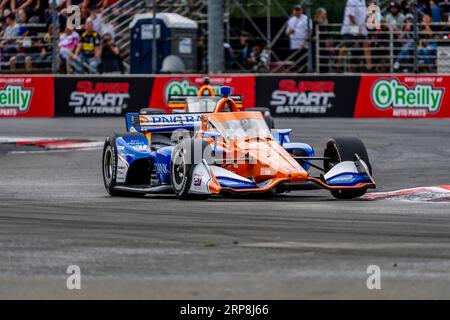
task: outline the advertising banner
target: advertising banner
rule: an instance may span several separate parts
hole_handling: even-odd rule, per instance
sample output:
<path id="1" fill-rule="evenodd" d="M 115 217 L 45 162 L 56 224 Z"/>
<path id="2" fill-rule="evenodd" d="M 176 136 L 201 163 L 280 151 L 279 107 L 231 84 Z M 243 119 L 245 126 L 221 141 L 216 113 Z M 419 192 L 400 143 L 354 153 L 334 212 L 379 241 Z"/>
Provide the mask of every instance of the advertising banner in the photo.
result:
<path id="1" fill-rule="evenodd" d="M 262 76 L 256 78 L 256 103 L 257 107 L 268 107 L 274 116 L 315 117 L 352 117 L 359 85 L 360 77 L 354 76 L 345 76 L 340 77 L 334 76 Z"/>
<path id="2" fill-rule="evenodd" d="M 90 116 L 94 117 L 105 116 L 119 116 L 124 115 L 128 112 L 137 112 L 142 108 L 147 108 L 149 101 L 153 79 L 149 77 L 126 77 L 115 76 L 113 77 L 55 77 L 55 112 L 56 116 L 78 116 L 83 117 Z"/>
<path id="3" fill-rule="evenodd" d="M 30 77 L 18 76 L 0 76 L 0 117 L 54 117 L 54 83 L 52 77 L 44 77 L 34 76 Z"/>
<path id="4" fill-rule="evenodd" d="M 387 75 L 385 76 L 363 76 L 361 80 L 361 84 L 354 115 L 355 117 L 372 118 L 450 118 L 450 98 L 449 94 L 450 80 L 450 76 L 426 75 Z"/>
<path id="5" fill-rule="evenodd" d="M 167 112 L 171 112 L 167 105 L 168 105 L 168 97 L 176 95 L 196 95 L 201 87 L 204 83 L 205 76 L 187 76 L 180 75 L 176 76 L 157 76 L 154 80 L 154 84 L 151 99 L 148 108 L 154 108 L 161 109 Z M 220 95 L 220 86 L 228 86 L 232 87 L 232 95 L 238 95 L 242 96 L 244 109 L 255 107 L 255 77 L 247 75 L 222 75 L 220 76 L 212 76 L 208 77 L 216 95 Z"/>

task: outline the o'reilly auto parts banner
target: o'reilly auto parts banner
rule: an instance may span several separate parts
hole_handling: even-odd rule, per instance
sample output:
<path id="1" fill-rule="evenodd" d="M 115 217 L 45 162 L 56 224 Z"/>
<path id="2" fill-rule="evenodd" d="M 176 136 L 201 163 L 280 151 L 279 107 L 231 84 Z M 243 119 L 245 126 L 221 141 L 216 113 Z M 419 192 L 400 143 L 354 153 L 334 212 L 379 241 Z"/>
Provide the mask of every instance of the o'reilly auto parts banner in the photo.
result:
<path id="1" fill-rule="evenodd" d="M 53 117 L 54 113 L 54 101 L 53 97 L 54 91 L 53 77 L 45 77 L 33 76 L 27 77 L 19 76 L 3 77 L 0 77 L 0 117 Z"/>
<path id="2" fill-rule="evenodd" d="M 128 112 L 136 112 L 148 106 L 153 79 L 149 77 L 57 77 L 55 80 L 55 116 L 118 116 L 126 114 Z"/>
<path id="3" fill-rule="evenodd" d="M 162 109 L 168 112 L 172 111 L 168 107 L 168 97 L 174 95 L 196 95 L 204 83 L 205 76 L 198 75 L 198 76 L 171 75 L 169 76 L 157 76 L 154 80 L 154 84 L 151 99 L 148 107 Z M 242 96 L 244 108 L 251 108 L 255 107 L 255 77 L 251 75 L 223 75 L 219 76 L 208 76 L 211 85 L 216 95 L 220 95 L 220 90 L 221 86 L 230 86 L 232 89 L 232 94 Z"/>
<path id="4" fill-rule="evenodd" d="M 354 115 L 355 117 L 388 118 L 446 118 L 450 117 L 450 99 L 448 89 L 450 86 L 450 76 L 424 75 L 386 76 L 363 76 L 361 80 L 361 84 Z"/>
<path id="5" fill-rule="evenodd" d="M 358 89 L 359 85 L 359 77 L 355 76 L 336 77 L 324 76 L 261 76 L 256 78 L 256 107 L 269 107 L 273 115 L 278 116 L 321 117 L 352 117 Z"/>

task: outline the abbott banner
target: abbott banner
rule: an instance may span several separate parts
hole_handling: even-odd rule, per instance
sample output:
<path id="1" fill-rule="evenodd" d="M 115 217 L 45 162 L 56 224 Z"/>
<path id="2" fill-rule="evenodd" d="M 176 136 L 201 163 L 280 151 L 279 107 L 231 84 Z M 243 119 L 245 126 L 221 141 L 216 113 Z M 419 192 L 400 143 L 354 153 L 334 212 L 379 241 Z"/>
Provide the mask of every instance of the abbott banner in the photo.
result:
<path id="1" fill-rule="evenodd" d="M 361 83 L 355 110 L 355 117 L 399 118 L 445 118 L 450 117 L 450 101 L 448 89 L 450 85 L 450 77 L 446 76 L 428 75 L 408 75 L 404 76 L 362 76 Z"/>
<path id="2" fill-rule="evenodd" d="M 352 117 L 359 85 L 359 77 L 354 76 L 265 76 L 256 77 L 256 103 L 258 107 L 269 107 L 274 116 L 321 117 Z"/>
<path id="3" fill-rule="evenodd" d="M 54 117 L 54 100 L 53 96 L 54 92 L 54 83 L 52 77 L 41 77 L 37 76 L 29 77 L 17 76 L 5 77 L 1 76 L 0 79 L 0 117 Z"/>

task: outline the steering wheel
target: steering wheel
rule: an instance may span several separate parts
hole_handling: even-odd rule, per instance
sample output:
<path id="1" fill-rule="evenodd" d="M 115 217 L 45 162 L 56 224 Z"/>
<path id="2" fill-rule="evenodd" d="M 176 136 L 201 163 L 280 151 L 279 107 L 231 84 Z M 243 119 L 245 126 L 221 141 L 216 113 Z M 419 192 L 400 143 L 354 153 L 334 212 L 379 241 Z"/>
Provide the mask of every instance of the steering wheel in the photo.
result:
<path id="1" fill-rule="evenodd" d="M 230 112 L 238 112 L 238 109 L 234 100 L 227 97 L 224 97 L 218 102 L 214 110 L 214 114 L 215 113 L 225 112 L 224 109 L 227 104 L 231 108 Z"/>

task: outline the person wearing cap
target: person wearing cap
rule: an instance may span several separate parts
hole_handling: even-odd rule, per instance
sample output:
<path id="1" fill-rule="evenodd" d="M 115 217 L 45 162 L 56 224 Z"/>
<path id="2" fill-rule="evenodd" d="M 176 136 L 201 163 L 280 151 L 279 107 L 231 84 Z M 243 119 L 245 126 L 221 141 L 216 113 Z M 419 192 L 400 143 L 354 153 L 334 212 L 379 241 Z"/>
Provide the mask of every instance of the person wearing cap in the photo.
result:
<path id="1" fill-rule="evenodd" d="M 405 16 L 401 13 L 400 9 L 400 5 L 394 2 L 390 2 L 388 9 L 388 12 L 385 17 L 386 22 L 391 29 L 391 30 L 396 31 L 397 31 L 401 30 L 403 25 L 405 21 Z"/>
<path id="2" fill-rule="evenodd" d="M 112 36 L 110 33 L 105 33 L 102 38 L 100 49 L 100 54 L 102 63 L 101 64 L 101 69 L 102 73 L 107 74 L 116 74 L 121 73 L 122 69 L 122 62 L 120 56 L 120 49 L 114 44 Z"/>
<path id="3" fill-rule="evenodd" d="M 341 30 L 341 34 L 343 39 L 339 54 L 338 65 L 342 64 L 344 56 L 348 53 L 347 48 L 358 48 L 358 49 L 352 51 L 352 56 L 357 58 L 352 60 L 352 64 L 355 64 L 361 61 L 357 56 L 362 52 L 359 48 L 362 44 L 363 53 L 366 66 L 366 71 L 371 71 L 372 67 L 372 61 L 369 41 L 367 41 L 368 37 L 368 31 L 366 26 L 367 18 L 367 6 L 365 0 L 347 0 L 344 13 L 344 18 Z"/>
<path id="4" fill-rule="evenodd" d="M 307 60 L 306 55 L 308 47 L 308 22 L 309 24 L 309 30 L 312 31 L 312 20 L 303 13 L 302 5 L 295 5 L 292 11 L 292 15 L 289 19 L 287 23 L 286 34 L 289 38 L 290 42 L 290 49 L 292 52 L 290 56 L 291 60 L 295 62 L 297 66 L 300 70 L 306 64 Z"/>
<path id="5" fill-rule="evenodd" d="M 100 58 L 100 38 L 98 33 L 94 29 L 92 20 L 88 18 L 85 25 L 85 32 L 81 36 L 81 41 L 78 45 L 75 54 L 78 58 L 75 68 L 77 73 L 81 73 L 85 65 L 89 65 L 89 73 L 97 73 L 97 68 L 101 61 Z"/>

